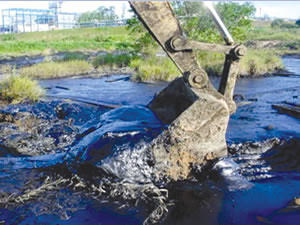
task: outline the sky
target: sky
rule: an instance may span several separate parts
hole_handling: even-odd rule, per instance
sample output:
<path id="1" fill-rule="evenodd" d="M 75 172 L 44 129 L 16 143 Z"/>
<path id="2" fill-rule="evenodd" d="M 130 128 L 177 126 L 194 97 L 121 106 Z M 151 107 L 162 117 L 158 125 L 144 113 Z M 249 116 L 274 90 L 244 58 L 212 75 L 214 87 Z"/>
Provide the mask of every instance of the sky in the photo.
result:
<path id="1" fill-rule="evenodd" d="M 300 18 L 300 1 L 248 1 L 252 2 L 257 9 L 256 12 L 256 16 L 262 16 L 267 15 L 271 17 L 298 19 Z M 62 11 L 67 12 L 75 12 L 80 13 L 97 9 L 100 6 L 104 6 L 108 7 L 110 6 L 114 6 L 118 15 L 121 15 L 124 7 L 126 12 L 125 17 L 130 17 L 131 13 L 128 13 L 129 5 L 127 1 L 63 1 L 62 7 Z M 0 9 L 13 8 L 23 8 L 44 9 L 48 9 L 48 1 L 0 1 Z"/>

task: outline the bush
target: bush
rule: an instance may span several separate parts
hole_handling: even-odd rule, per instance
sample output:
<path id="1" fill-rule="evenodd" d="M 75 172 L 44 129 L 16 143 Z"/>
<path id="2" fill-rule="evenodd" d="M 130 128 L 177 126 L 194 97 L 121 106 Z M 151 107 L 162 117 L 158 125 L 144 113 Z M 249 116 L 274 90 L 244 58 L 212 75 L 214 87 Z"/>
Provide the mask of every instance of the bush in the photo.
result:
<path id="1" fill-rule="evenodd" d="M 82 60 L 86 60 L 88 56 L 82 53 L 78 52 L 68 52 L 66 53 L 65 53 L 61 61 L 67 61 Z"/>
<path id="2" fill-rule="evenodd" d="M 4 41 L 11 41 L 16 40 L 16 36 L 13 34 L 5 34 L 1 35 L 1 40 Z"/>
<path id="3" fill-rule="evenodd" d="M 295 50 L 299 51 L 300 49 L 300 42 L 298 41 L 291 41 L 286 43 L 285 42 L 284 47 L 290 50 Z"/>
<path id="4" fill-rule="evenodd" d="M 240 72 L 241 76 L 257 76 L 264 75 L 270 73 L 274 73 L 276 70 L 284 68 L 281 59 L 273 51 L 267 50 L 254 50 L 248 49 L 248 53 L 241 59 L 240 64 Z M 210 75 L 215 75 L 219 76 L 223 74 L 222 73 L 225 58 L 224 54 L 209 52 L 202 52 L 197 54 L 198 61 L 203 69 Z"/>
<path id="5" fill-rule="evenodd" d="M 110 68 L 119 67 L 125 67 L 129 65 L 130 61 L 138 57 L 130 54 L 115 54 L 117 55 L 111 54 L 106 54 L 104 55 L 100 55 L 95 58 L 93 62 L 93 66 L 95 67 L 104 66 L 109 66 Z"/>
<path id="6" fill-rule="evenodd" d="M 240 63 L 240 74 L 245 76 L 252 75 L 257 76 L 261 75 L 274 73 L 275 71 L 283 68 L 283 64 L 280 58 L 272 51 L 264 49 L 265 50 L 248 50 L 248 52 L 246 56 L 242 58 L 241 62 Z"/>
<path id="7" fill-rule="evenodd" d="M 158 47 L 158 45 L 151 35 L 138 19 L 136 15 L 132 18 L 127 20 L 127 28 L 130 32 L 130 34 L 136 36 L 135 42 L 132 46 L 132 47 L 136 52 L 140 52 L 146 55 L 154 55 L 155 52 Z"/>
<path id="8" fill-rule="evenodd" d="M 42 96 L 44 95 L 44 90 L 39 86 L 38 82 L 31 79 L 27 77 L 23 77 L 15 75 L 10 75 L 10 76 L 2 81 L 1 80 L 0 87 L 0 93 L 1 99 L 2 99 L 11 103 L 16 104 L 25 101 L 25 100 L 36 101 Z"/>
<path id="9" fill-rule="evenodd" d="M 280 27 L 285 23 L 283 19 L 276 19 L 272 21 L 271 26 L 272 28 L 276 28 Z"/>
<path id="10" fill-rule="evenodd" d="M 132 77 L 133 80 L 138 81 L 170 81 L 181 75 L 181 74 L 177 68 L 174 64 L 169 58 L 164 57 L 150 56 L 152 57 L 148 57 L 145 59 L 136 59 L 132 61 L 131 60 L 130 67 L 136 70 L 135 74 Z"/>
<path id="11" fill-rule="evenodd" d="M 115 12 L 115 7 L 107 7 L 101 6 L 95 10 L 90 12 L 86 12 L 81 14 L 78 19 L 78 23 L 98 23 L 103 21 L 104 20 L 112 21 L 117 19 L 118 17 Z"/>
<path id="12" fill-rule="evenodd" d="M 181 20 L 183 28 L 190 38 L 201 41 L 210 42 L 219 42 L 224 41 L 218 30 L 213 20 L 209 14 L 207 9 L 203 6 L 202 2 L 190 1 L 174 1 L 173 4 L 177 17 L 181 17 L 180 21 Z M 252 21 L 248 18 L 254 15 L 256 9 L 252 4 L 247 2 L 242 4 L 237 3 L 233 2 L 218 2 L 215 7 L 221 18 L 236 42 L 244 41 L 247 37 L 247 33 L 252 29 Z"/>
<path id="13" fill-rule="evenodd" d="M 151 56 L 144 59 L 140 59 L 132 60 L 129 66 L 136 71 L 132 78 L 133 80 L 140 81 L 170 81 L 181 75 L 174 63 L 168 58 L 164 57 Z M 276 72 L 278 70 L 284 68 L 281 59 L 273 51 L 267 50 L 253 50 L 249 49 L 247 55 L 242 58 L 240 64 L 240 72 L 241 76 L 259 76 Z M 222 74 L 225 59 L 224 54 L 211 52 L 197 52 L 197 58 L 201 67 L 209 74 L 207 75 L 221 76 Z"/>
<path id="14" fill-rule="evenodd" d="M 81 74 L 89 72 L 93 69 L 92 64 L 91 66 L 88 62 L 81 60 L 73 60 L 73 61 L 51 62 L 45 62 L 28 67 L 22 68 L 19 73 L 23 76 L 41 79 L 57 78 L 64 77 Z"/>
<path id="15" fill-rule="evenodd" d="M 285 23 L 281 25 L 280 28 L 293 29 L 297 28 L 299 27 L 295 24 L 289 23 Z"/>
<path id="16" fill-rule="evenodd" d="M 222 74 L 223 66 L 225 58 L 225 55 L 221 53 L 217 53 L 213 52 L 201 51 L 203 52 L 197 52 L 197 58 L 200 65 L 209 75 L 214 75 L 218 76 Z"/>

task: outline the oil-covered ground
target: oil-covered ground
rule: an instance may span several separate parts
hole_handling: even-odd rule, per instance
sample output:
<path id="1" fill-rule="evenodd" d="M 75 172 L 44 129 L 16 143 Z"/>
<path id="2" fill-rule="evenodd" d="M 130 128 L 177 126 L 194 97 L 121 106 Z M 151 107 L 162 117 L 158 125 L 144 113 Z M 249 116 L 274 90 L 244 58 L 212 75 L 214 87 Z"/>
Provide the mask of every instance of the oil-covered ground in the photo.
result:
<path id="1" fill-rule="evenodd" d="M 146 106 L 156 93 L 167 85 L 167 83 L 146 84 L 131 82 L 128 75 L 117 75 L 99 78 L 71 78 L 40 81 L 41 85 L 47 89 L 47 97 L 42 101 L 33 105 L 24 104 L 2 107 L 0 111 L 0 224 L 103 224 L 193 224 L 286 224 L 297 225 L 300 220 L 300 119 L 292 113 L 279 112 L 273 105 L 285 105 L 299 107 L 300 79 L 300 58 L 289 56 L 283 58 L 287 70 L 295 74 L 288 76 L 276 76 L 238 80 L 235 92 L 235 99 L 239 107 L 231 118 L 227 133 L 229 152 L 228 157 L 218 160 L 205 171 L 200 171 L 195 168 L 188 181 L 168 183 L 152 183 L 151 167 L 145 146 L 149 142 L 163 130 L 164 126 Z M 214 85 L 218 83 L 218 78 L 212 78 Z"/>

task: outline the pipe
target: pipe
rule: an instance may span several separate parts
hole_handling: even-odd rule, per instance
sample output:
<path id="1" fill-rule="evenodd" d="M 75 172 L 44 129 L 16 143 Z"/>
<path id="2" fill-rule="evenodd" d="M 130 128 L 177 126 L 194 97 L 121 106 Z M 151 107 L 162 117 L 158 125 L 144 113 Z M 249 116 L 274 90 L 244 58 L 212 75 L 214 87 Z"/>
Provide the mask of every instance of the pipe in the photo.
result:
<path id="1" fill-rule="evenodd" d="M 231 35 L 221 19 L 213 6 L 212 2 L 204 2 L 205 5 L 208 9 L 219 29 L 227 45 L 231 45 L 235 42 L 234 41 Z"/>

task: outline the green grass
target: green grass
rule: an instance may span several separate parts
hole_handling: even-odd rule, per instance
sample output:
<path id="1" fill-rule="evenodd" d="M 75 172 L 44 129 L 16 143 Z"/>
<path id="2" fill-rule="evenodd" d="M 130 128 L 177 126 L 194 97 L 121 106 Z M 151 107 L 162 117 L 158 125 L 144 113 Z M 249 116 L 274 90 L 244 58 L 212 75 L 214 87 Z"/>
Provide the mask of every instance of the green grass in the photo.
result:
<path id="1" fill-rule="evenodd" d="M 296 40 L 300 41 L 300 29 L 296 28 L 292 29 L 281 28 L 261 27 L 259 27 L 254 29 L 250 32 L 248 36 L 248 40 L 273 40 L 288 41 L 292 41 Z"/>
<path id="2" fill-rule="evenodd" d="M 76 75 L 89 72 L 93 70 L 93 69 L 92 65 L 85 61 L 81 60 L 73 60 L 73 61 L 51 62 L 45 62 L 28 67 L 21 68 L 19 72 L 21 76 L 29 77 L 37 79 L 46 79 L 66 77 L 74 75 Z"/>
<path id="3" fill-rule="evenodd" d="M 63 58 L 59 61 L 67 61 L 82 60 L 87 60 L 88 56 L 88 55 L 85 54 L 80 52 L 66 52 L 63 56 Z"/>
<path id="4" fill-rule="evenodd" d="M 249 49 L 246 56 L 242 58 L 241 62 L 240 63 L 240 74 L 243 76 L 258 76 L 267 74 L 271 74 L 278 70 L 283 68 L 284 67 L 281 59 L 274 50 L 260 49 L 262 50 L 253 50 Z"/>
<path id="5" fill-rule="evenodd" d="M 271 22 L 257 21 L 256 20 L 254 28 L 252 30 L 248 35 L 248 40 L 263 41 L 278 41 L 281 43 L 276 46 L 277 53 L 281 54 L 281 55 L 289 53 L 294 53 L 299 54 L 300 48 L 300 27 L 294 26 L 294 28 L 282 27 L 271 27 Z"/>
<path id="6" fill-rule="evenodd" d="M 217 53 L 204 51 L 202 52 L 197 52 L 197 58 L 200 65 L 209 75 L 214 75 L 218 76 L 222 74 L 223 66 L 225 58 L 225 55 L 221 53 Z"/>
<path id="7" fill-rule="evenodd" d="M 56 51 L 74 51 L 97 50 L 107 50 L 126 49 L 130 49 L 134 41 L 134 37 L 129 35 L 129 31 L 127 31 L 125 27 L 106 27 L 102 28 L 84 28 L 63 30 L 59 30 L 39 32 L 32 32 L 16 34 L 8 34 L 0 35 L 0 55 L 29 55 L 40 54 L 47 49 L 52 49 Z"/>
<path id="8" fill-rule="evenodd" d="M 100 66 L 107 66 L 110 68 L 119 68 L 128 66 L 133 59 L 137 58 L 137 57 L 130 54 L 121 54 L 115 55 L 111 54 L 108 54 L 104 55 L 100 55 L 95 58 L 93 62 L 93 66 L 98 68 Z"/>
<path id="9" fill-rule="evenodd" d="M 37 101 L 40 97 L 44 95 L 44 90 L 39 86 L 38 82 L 27 77 L 23 77 L 15 75 L 10 75 L 10 76 L 0 82 L 0 99 L 6 101 L 10 103 L 15 104 L 23 102 L 27 100 L 33 101 Z"/>
<path id="10" fill-rule="evenodd" d="M 151 56 L 144 59 L 138 59 L 132 60 L 129 66 L 135 70 L 136 72 L 133 74 L 132 79 L 136 81 L 170 81 L 174 79 L 179 76 L 180 76 L 180 72 L 179 71 L 172 61 L 168 58 L 164 57 Z"/>
<path id="11" fill-rule="evenodd" d="M 256 21 L 255 20 L 253 29 L 249 32 L 248 36 L 248 40 L 270 40 L 289 41 L 293 41 L 297 40 L 300 41 L 300 27 L 289 28 L 287 27 L 272 27 L 270 21 Z"/>
<path id="12" fill-rule="evenodd" d="M 246 56 L 243 57 L 240 62 L 240 76 L 259 76 L 273 73 L 278 70 L 283 68 L 283 64 L 280 58 L 274 50 L 262 49 L 263 50 L 253 49 L 248 49 Z M 224 61 L 225 58 L 223 54 L 208 52 L 202 52 L 197 54 L 197 57 L 200 64 L 205 70 L 209 75 L 215 75 L 220 76 L 222 73 Z"/>
<path id="13" fill-rule="evenodd" d="M 6 34 L 0 35 L 0 58 L 6 56 L 31 55 L 35 54 L 50 55 L 59 52 L 67 52 L 60 62 L 46 62 L 19 70 L 21 74 L 27 76 L 42 79 L 64 77 L 87 72 L 91 70 L 92 66 L 86 62 L 88 55 L 87 51 L 96 51 L 103 50 L 107 51 L 118 50 L 125 50 L 131 54 L 123 54 L 119 55 L 113 54 L 102 55 L 95 58 L 92 63 L 94 67 L 100 67 L 112 69 L 129 66 L 136 71 L 132 78 L 135 80 L 145 81 L 166 80 L 171 80 L 180 74 L 177 69 L 170 60 L 166 58 L 153 56 L 159 50 L 155 47 L 152 47 L 143 53 L 142 57 L 133 56 L 133 46 L 139 35 L 130 35 L 126 27 L 106 27 L 104 28 L 86 28 L 40 32 L 34 32 L 15 34 Z M 269 40 L 281 41 L 274 49 L 248 49 L 248 55 L 243 58 L 241 62 L 241 71 L 242 75 L 260 75 L 274 72 L 277 68 L 282 68 L 282 64 L 279 55 L 290 53 L 299 53 L 300 47 L 300 28 L 271 28 L 270 22 L 266 22 L 256 21 L 253 29 L 248 35 L 248 40 L 262 41 Z M 210 52 L 197 53 L 200 64 L 209 74 L 220 75 L 223 69 L 224 55 Z"/>
<path id="14" fill-rule="evenodd" d="M 248 48 L 248 54 L 242 58 L 240 64 L 240 72 L 241 76 L 257 76 L 275 73 L 279 69 L 283 69 L 283 65 L 280 56 L 284 54 L 289 53 L 293 50 L 294 52 L 300 50 L 300 28 L 271 28 L 270 22 L 257 22 L 252 30 L 248 35 L 248 40 L 253 40 L 260 41 L 271 40 L 280 41 L 280 44 L 274 49 L 254 49 Z M 172 80 L 175 76 L 171 75 L 176 73 L 171 61 L 166 59 L 167 63 L 163 63 L 155 57 L 150 57 L 150 59 L 142 60 L 135 60 L 130 63 L 131 67 L 136 69 L 136 74 L 133 75 L 134 80 L 146 81 L 159 80 Z M 209 75 L 221 75 L 222 73 L 224 61 L 224 54 L 209 52 L 197 52 L 197 58 L 202 68 L 206 70 Z"/>

